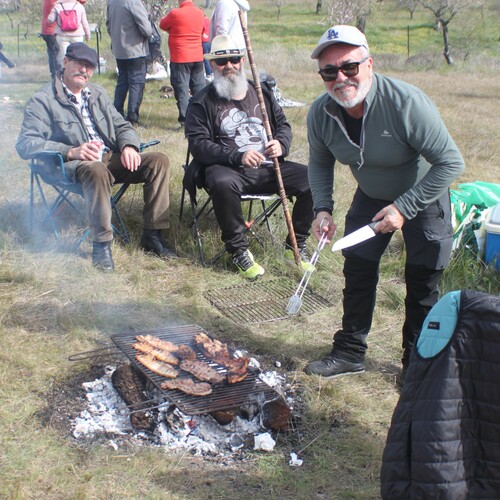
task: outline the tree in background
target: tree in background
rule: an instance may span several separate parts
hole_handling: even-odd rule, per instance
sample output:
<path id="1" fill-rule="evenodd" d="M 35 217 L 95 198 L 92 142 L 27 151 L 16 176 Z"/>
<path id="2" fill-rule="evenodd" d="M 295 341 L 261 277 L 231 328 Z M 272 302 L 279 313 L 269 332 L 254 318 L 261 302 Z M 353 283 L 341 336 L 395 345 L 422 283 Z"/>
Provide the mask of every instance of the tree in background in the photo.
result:
<path id="1" fill-rule="evenodd" d="M 432 12 L 437 25 L 442 30 L 444 45 L 444 50 L 443 54 L 448 64 L 451 65 L 454 63 L 451 53 L 449 38 L 449 26 L 453 19 L 464 9 L 476 6 L 482 6 L 484 0 L 418 0 L 418 3 Z"/>
<path id="2" fill-rule="evenodd" d="M 417 6 L 418 6 L 419 2 L 419 0 L 399 0 L 399 5 L 404 9 L 409 11 L 410 13 L 410 19 L 413 20 L 413 16 Z"/>
<path id="3" fill-rule="evenodd" d="M 346 24 L 354 24 L 360 31 L 365 32 L 366 21 L 370 14 L 375 0 L 328 0 L 327 5 L 328 14 L 331 25 Z"/>
<path id="4" fill-rule="evenodd" d="M 273 0 L 274 5 L 276 6 L 278 11 L 277 15 L 277 19 L 279 22 L 280 17 L 281 7 L 285 4 L 285 0 Z"/>

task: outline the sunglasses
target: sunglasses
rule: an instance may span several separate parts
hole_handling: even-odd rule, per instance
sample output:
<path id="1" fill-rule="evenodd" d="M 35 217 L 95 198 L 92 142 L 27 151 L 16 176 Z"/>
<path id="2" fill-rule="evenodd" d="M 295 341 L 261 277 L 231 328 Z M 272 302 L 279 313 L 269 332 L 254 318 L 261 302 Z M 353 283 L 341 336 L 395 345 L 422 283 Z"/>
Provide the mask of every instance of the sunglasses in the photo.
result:
<path id="1" fill-rule="evenodd" d="M 339 67 L 335 66 L 328 66 L 325 68 L 319 70 L 318 73 L 324 81 L 328 82 L 337 80 L 339 70 L 347 77 L 352 77 L 356 76 L 359 72 L 359 66 L 366 61 L 370 57 L 366 57 L 361 60 L 357 62 L 347 63 L 343 64 Z"/>
<path id="2" fill-rule="evenodd" d="M 223 58 L 214 59 L 215 62 L 217 66 L 223 67 L 224 66 L 229 62 L 233 65 L 239 64 L 242 58 L 241 56 L 237 56 L 233 57 Z"/>

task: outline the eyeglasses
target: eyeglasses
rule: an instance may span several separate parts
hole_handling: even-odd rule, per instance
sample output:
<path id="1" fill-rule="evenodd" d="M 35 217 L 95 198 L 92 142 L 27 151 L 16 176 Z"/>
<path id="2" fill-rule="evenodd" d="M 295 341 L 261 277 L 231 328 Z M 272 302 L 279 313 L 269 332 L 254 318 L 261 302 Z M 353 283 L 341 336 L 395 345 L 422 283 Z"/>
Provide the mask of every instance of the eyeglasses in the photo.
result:
<path id="1" fill-rule="evenodd" d="M 239 64 L 242 58 L 241 56 L 234 56 L 236 57 L 222 58 L 214 59 L 215 62 L 217 66 L 223 67 L 224 66 L 229 62 L 233 65 Z"/>
<path id="2" fill-rule="evenodd" d="M 368 56 L 357 62 L 345 63 L 338 67 L 336 66 L 328 66 L 324 68 L 319 70 L 318 73 L 324 81 L 328 82 L 337 80 L 339 70 L 347 77 L 352 77 L 356 76 L 359 72 L 359 66 L 366 61 L 369 57 Z"/>
<path id="3" fill-rule="evenodd" d="M 80 68 L 85 68 L 90 71 L 94 71 L 95 70 L 95 66 L 87 61 L 74 59 L 71 59 L 72 62 Z"/>

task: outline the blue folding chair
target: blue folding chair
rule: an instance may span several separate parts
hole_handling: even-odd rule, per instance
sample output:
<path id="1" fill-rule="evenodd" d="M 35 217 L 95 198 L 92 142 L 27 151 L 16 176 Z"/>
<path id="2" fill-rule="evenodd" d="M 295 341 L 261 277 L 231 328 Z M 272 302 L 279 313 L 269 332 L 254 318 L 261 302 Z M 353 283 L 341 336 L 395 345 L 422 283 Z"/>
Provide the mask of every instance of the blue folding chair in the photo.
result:
<path id="1" fill-rule="evenodd" d="M 64 206 L 69 207 L 78 214 L 82 215 L 82 210 L 74 201 L 74 195 L 84 197 L 81 184 L 72 180 L 66 171 L 62 155 L 58 152 L 52 151 L 43 151 L 30 161 L 30 207 L 29 216 L 30 232 L 33 233 L 34 223 L 35 197 L 35 190 L 38 194 L 44 208 L 44 218 L 42 223 L 48 223 L 56 240 L 60 240 L 60 235 L 56 225 L 56 217 Z M 118 190 L 111 196 L 110 201 L 114 219 L 112 225 L 115 236 L 127 244 L 130 240 L 129 235 L 118 208 L 118 203 L 131 184 L 122 184 Z M 90 229 L 88 226 L 82 235 L 75 243 L 74 247 L 76 251 L 90 234 Z M 55 199 L 50 203 L 44 190 L 45 185 L 50 186 L 56 193 Z M 140 151 L 159 143 L 160 141 L 155 140 L 141 144 Z"/>

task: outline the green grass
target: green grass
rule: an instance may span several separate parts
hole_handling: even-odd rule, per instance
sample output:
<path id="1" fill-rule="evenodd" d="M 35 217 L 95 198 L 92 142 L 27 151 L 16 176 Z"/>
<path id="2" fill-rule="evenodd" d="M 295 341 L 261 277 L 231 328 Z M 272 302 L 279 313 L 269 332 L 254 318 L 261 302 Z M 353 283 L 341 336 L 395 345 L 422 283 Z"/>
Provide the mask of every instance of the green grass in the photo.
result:
<path id="1" fill-rule="evenodd" d="M 304 363 L 329 351 L 332 335 L 341 325 L 342 257 L 324 249 L 310 285 L 333 301 L 332 309 L 263 325 L 234 324 L 209 305 L 203 295 L 208 290 L 242 283 L 227 257 L 210 268 L 201 268 L 187 219 L 178 220 L 182 173 L 187 141 L 177 127 L 175 100 L 160 98 L 160 82 L 148 82 L 141 112 L 144 125 L 137 129 L 143 140 L 161 139 L 156 149 L 165 152 L 172 162 L 170 235 L 183 259 L 170 263 L 146 256 L 137 248 L 141 229 L 141 189 L 130 189 L 120 205 L 133 240 L 129 246 L 113 245 L 117 271 L 112 275 L 99 274 L 90 264 L 89 245 L 83 245 L 81 256 L 62 250 L 42 227 L 34 239 L 28 232 L 29 175 L 26 163 L 18 158 L 14 148 L 26 100 L 48 79 L 45 45 L 36 35 L 38 26 L 30 23 L 27 37 L 20 36 L 20 54 L 17 58 L 17 22 L 26 31 L 22 17 L 14 15 L 14 30 L 5 14 L 0 14 L 0 30 L 5 53 L 18 64 L 14 71 L 3 67 L 0 82 L 0 333 L 0 498 L 42 498 L 303 499 L 315 498 L 364 500 L 378 498 L 381 456 L 390 419 L 398 397 L 395 381 L 399 367 L 404 291 L 404 249 L 397 233 L 381 265 L 381 278 L 365 374 L 327 382 L 303 375 Z M 104 439 L 86 447 L 70 438 L 62 402 L 83 396 L 75 380 L 90 372 L 92 363 L 68 362 L 69 355 L 105 345 L 113 333 L 196 322 L 225 341 L 232 341 L 275 370 L 274 360 L 287 361 L 282 369 L 301 390 L 302 421 L 298 435 L 278 435 L 278 445 L 272 453 L 247 453 L 244 460 L 228 466 L 192 455 L 172 455 L 159 448 L 130 446 L 114 451 Z M 450 69 L 443 60 L 440 34 L 429 27 L 432 19 L 420 9 L 410 23 L 409 14 L 394 8 L 395 3 L 384 1 L 367 24 L 367 33 L 375 58 L 375 68 L 419 86 L 433 98 L 466 161 L 466 170 L 457 183 L 479 180 L 496 183 L 500 179 L 499 66 L 497 32 L 499 12 L 492 1 L 482 20 L 478 10 L 466 16 L 477 31 L 464 30 L 464 18 L 452 25 L 452 49 L 458 50 L 457 64 Z M 256 0 L 249 15 L 250 31 L 258 68 L 273 73 L 284 96 L 308 104 L 304 107 L 285 110 L 294 131 L 292 158 L 307 163 L 308 151 L 305 122 L 308 105 L 324 89 L 309 53 L 327 26 L 324 15 L 314 15 L 315 3 L 289 2 L 283 6 L 279 23 L 273 2 Z M 441 292 L 468 287 L 495 295 L 500 293 L 500 273 L 461 252 L 453 259 L 441 282 Z M 283 262 L 281 251 L 264 235 L 266 250 L 253 246 L 254 254 L 267 270 L 264 280 L 276 278 L 299 279 L 301 274 Z M 339 165 L 336 172 L 336 217 L 340 232 L 356 185 L 348 169 Z M 112 94 L 116 79 L 106 33 L 100 47 L 111 71 L 93 78 Z M 220 249 L 219 235 L 213 221 L 204 227 L 209 253 Z M 288 465 L 289 451 L 302 449 L 303 467 L 293 469 Z M 406 25 L 411 25 L 411 60 L 406 62 Z M 286 231 L 280 215 L 273 222 L 281 241 Z M 64 230 L 65 243 L 71 244 L 75 228 L 74 222 Z"/>

